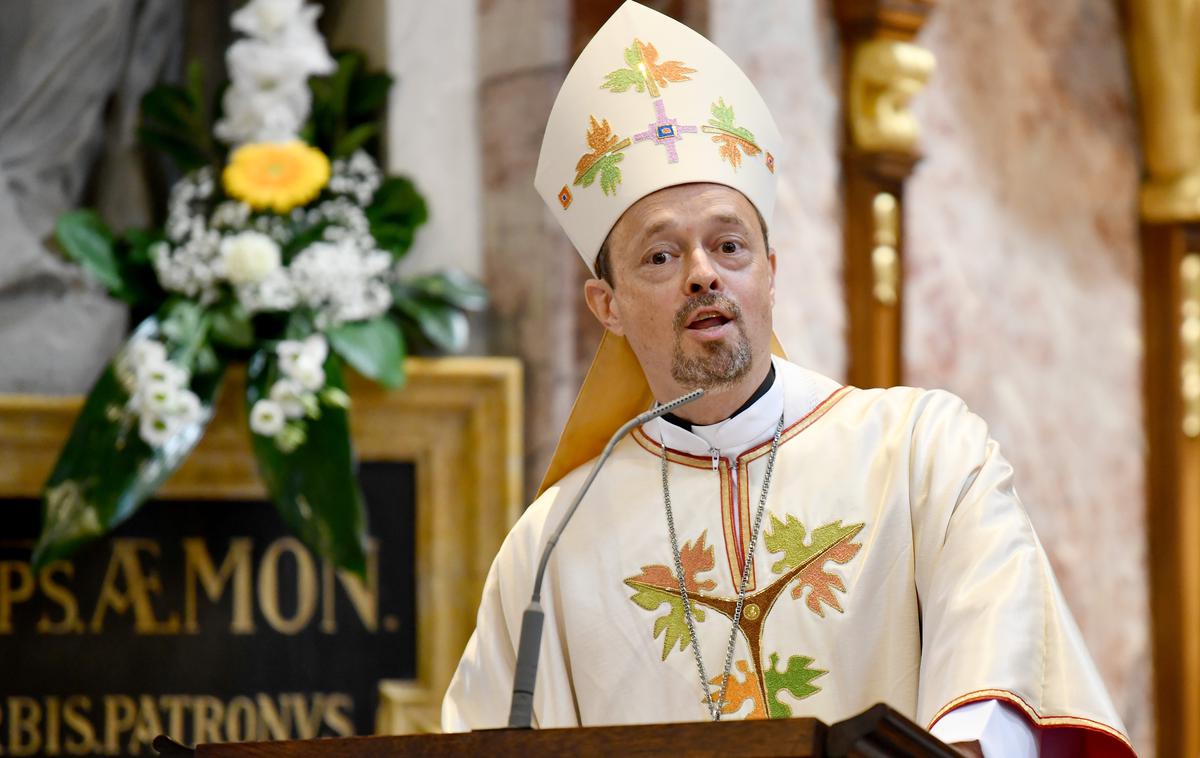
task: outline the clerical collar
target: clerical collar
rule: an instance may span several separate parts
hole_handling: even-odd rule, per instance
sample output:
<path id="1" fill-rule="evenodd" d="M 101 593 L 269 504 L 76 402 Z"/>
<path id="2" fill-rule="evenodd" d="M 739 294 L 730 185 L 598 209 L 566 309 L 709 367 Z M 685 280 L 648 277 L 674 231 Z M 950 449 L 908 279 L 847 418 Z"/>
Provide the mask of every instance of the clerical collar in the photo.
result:
<path id="1" fill-rule="evenodd" d="M 776 373 L 773 360 L 770 364 L 768 373 L 751 396 L 725 420 L 732 419 L 750 408 L 770 390 L 775 380 Z M 686 431 L 694 431 L 692 422 L 683 419 L 672 413 L 667 413 L 660 418 Z"/>

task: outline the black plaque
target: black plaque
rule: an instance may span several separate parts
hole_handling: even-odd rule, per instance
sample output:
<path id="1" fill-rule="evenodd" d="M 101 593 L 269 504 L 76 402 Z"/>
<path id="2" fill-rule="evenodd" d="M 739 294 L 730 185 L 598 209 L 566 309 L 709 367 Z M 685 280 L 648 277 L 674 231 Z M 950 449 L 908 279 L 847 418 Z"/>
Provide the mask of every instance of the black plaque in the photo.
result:
<path id="1" fill-rule="evenodd" d="M 355 584 L 312 555 L 290 536 L 269 502 L 157 501 L 148 504 L 113 534 L 34 576 L 27 563 L 40 520 L 37 500 L 0 500 L 0 744 L 4 755 L 153 754 L 148 742 L 161 730 L 186 743 L 367 734 L 373 732 L 379 679 L 412 679 L 416 672 L 416 621 L 414 564 L 415 498 L 414 467 L 409 463 L 362 463 L 359 476 L 367 500 L 375 581 Z"/>

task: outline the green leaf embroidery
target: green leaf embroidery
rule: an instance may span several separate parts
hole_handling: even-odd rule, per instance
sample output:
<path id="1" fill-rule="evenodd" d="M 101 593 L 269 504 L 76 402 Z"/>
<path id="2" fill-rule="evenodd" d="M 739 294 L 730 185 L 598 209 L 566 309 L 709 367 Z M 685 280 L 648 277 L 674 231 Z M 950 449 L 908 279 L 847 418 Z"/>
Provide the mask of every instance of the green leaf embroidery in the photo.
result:
<path id="1" fill-rule="evenodd" d="M 622 181 L 622 174 L 617 164 L 623 160 L 624 155 L 620 153 L 610 153 L 600 158 L 582 175 L 577 183 L 586 187 L 592 185 L 598 173 L 600 177 L 600 185 L 604 194 L 615 194 L 617 185 Z"/>
<path id="2" fill-rule="evenodd" d="M 755 142 L 754 136 L 749 130 L 735 125 L 735 115 L 732 107 L 725 104 L 723 97 L 711 105 L 711 112 L 715 118 L 709 120 L 709 124 L 732 134 L 751 143 Z"/>
<path id="3" fill-rule="evenodd" d="M 600 86 L 618 94 L 627 91 L 632 87 L 639 93 L 645 90 L 645 81 L 638 71 L 628 69 L 617 69 L 607 74 L 604 83 Z"/>
<path id="4" fill-rule="evenodd" d="M 670 605 L 669 613 L 656 619 L 653 630 L 654 639 L 664 634 L 662 659 L 665 660 L 671 651 L 673 646 L 677 644 L 680 651 L 684 651 L 691 642 L 691 635 L 685 618 L 682 598 L 677 594 L 647 586 L 627 579 L 626 584 L 638 591 L 630 598 L 634 603 L 648 611 L 656 611 L 662 604 Z M 693 605 L 693 615 L 696 622 L 704 622 L 705 616 L 703 608 Z"/>
<path id="5" fill-rule="evenodd" d="M 812 532 L 811 540 L 806 542 L 806 530 L 803 524 L 790 514 L 786 515 L 786 521 L 780 521 L 776 514 L 771 514 L 769 530 L 764 535 L 764 544 L 770 553 L 783 553 L 783 557 L 772 566 L 772 571 L 778 574 L 801 565 L 824 552 L 846 537 L 856 534 L 861 528 L 861 524 L 843 526 L 840 520 L 822 526 Z"/>
<path id="6" fill-rule="evenodd" d="M 795 655 L 789 657 L 786 669 L 781 672 L 776 668 L 780 658 L 777 653 L 771 653 L 769 657 L 770 665 L 763 673 L 768 695 L 768 709 L 770 718 L 790 718 L 792 714 L 791 708 L 776 697 L 781 690 L 787 689 L 795 698 L 801 699 L 812 695 L 820 691 L 820 687 L 811 684 L 812 680 L 828 672 L 827 671 L 810 668 L 813 658 Z"/>

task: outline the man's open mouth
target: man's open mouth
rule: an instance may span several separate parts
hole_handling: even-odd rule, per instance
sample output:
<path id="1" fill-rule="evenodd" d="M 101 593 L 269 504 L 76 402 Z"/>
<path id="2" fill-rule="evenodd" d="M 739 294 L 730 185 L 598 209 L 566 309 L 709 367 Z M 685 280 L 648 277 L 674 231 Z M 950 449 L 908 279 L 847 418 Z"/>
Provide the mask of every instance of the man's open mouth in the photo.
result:
<path id="1" fill-rule="evenodd" d="M 701 330 L 718 327 L 730 321 L 730 317 L 718 310 L 702 308 L 693 314 L 687 325 L 687 329 Z"/>

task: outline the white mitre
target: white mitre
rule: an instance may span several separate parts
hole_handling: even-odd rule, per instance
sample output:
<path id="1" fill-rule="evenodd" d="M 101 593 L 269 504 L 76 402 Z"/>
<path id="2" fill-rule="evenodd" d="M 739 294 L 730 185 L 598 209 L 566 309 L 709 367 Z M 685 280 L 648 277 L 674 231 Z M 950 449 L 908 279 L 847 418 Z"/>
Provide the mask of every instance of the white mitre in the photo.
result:
<path id="1" fill-rule="evenodd" d="M 737 64 L 706 38 L 667 16 L 629 0 L 600 28 L 568 73 L 551 112 L 543 140 L 534 185 L 594 275 L 595 259 L 608 233 L 624 212 L 641 198 L 663 188 L 688 183 L 720 183 L 742 192 L 769 225 L 774 207 L 782 137 L 761 96 Z M 628 419 L 646 409 L 654 401 L 639 363 L 624 338 L 606 331 L 538 493 L 599 453 L 611 434 Z M 772 351 L 783 355 L 776 340 Z"/>
<path id="2" fill-rule="evenodd" d="M 595 258 L 608 233 L 624 211 L 641 198 L 664 187 L 697 182 L 720 183 L 741 191 L 770 224 L 776 193 L 776 173 L 783 139 L 760 94 L 739 67 L 709 40 L 679 22 L 630 0 L 622 5 L 594 36 L 569 72 L 552 109 L 543 140 L 534 185 L 592 272 Z"/>

